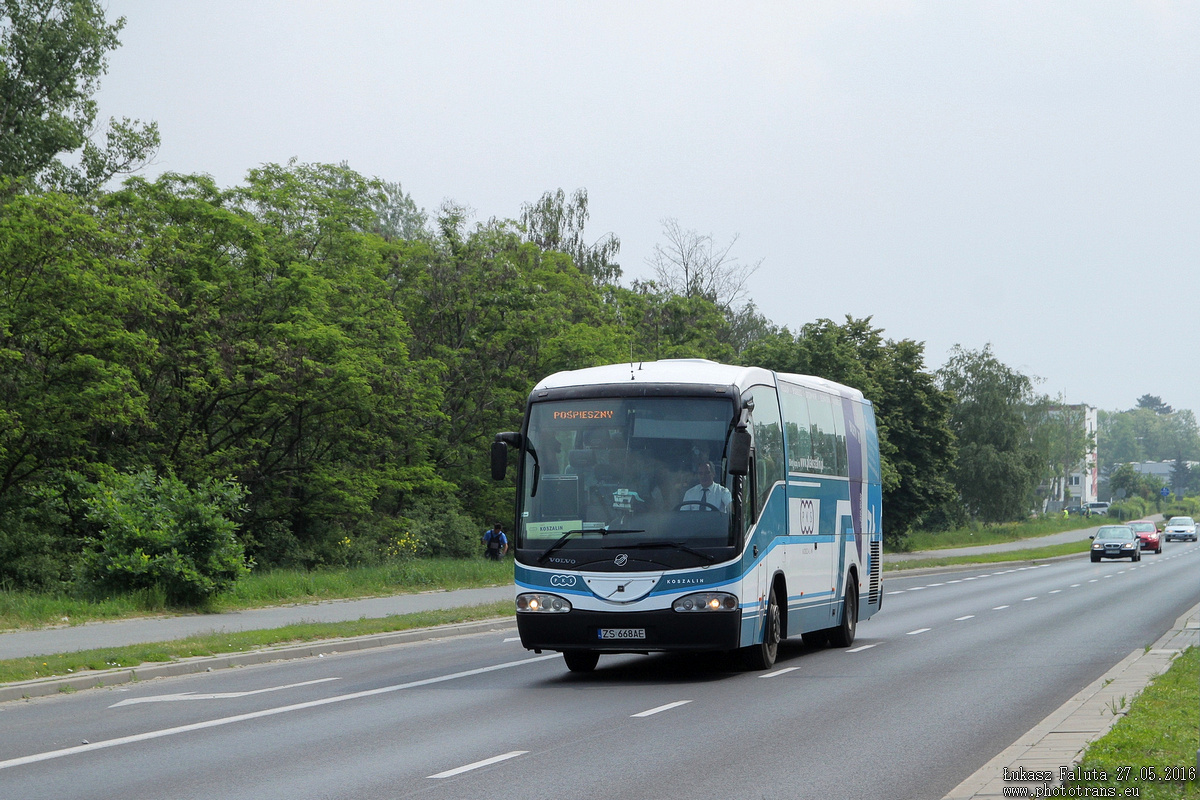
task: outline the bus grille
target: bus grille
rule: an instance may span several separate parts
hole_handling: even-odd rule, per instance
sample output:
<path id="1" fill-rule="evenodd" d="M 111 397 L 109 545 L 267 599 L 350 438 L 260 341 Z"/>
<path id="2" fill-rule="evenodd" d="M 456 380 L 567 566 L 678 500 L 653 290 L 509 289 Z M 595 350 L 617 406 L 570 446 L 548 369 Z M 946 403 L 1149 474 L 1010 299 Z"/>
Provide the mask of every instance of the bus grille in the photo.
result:
<path id="1" fill-rule="evenodd" d="M 882 542 L 878 540 L 872 540 L 870 544 L 870 567 L 868 604 L 877 605 L 880 599 L 882 563 Z"/>

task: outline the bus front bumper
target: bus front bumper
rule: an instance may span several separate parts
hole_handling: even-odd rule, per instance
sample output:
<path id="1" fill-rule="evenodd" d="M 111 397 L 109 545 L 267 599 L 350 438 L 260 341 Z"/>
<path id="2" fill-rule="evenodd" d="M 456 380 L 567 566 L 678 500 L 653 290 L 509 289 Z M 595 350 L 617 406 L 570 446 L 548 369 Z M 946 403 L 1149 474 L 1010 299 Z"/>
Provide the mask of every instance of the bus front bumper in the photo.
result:
<path id="1" fill-rule="evenodd" d="M 528 649 L 554 651 L 588 649 L 606 652 L 708 651 L 733 650 L 739 646 L 742 615 L 740 609 L 734 611 L 681 613 L 670 610 L 634 612 L 604 612 L 573 609 L 565 613 L 516 613 L 517 624 L 523 646 Z"/>

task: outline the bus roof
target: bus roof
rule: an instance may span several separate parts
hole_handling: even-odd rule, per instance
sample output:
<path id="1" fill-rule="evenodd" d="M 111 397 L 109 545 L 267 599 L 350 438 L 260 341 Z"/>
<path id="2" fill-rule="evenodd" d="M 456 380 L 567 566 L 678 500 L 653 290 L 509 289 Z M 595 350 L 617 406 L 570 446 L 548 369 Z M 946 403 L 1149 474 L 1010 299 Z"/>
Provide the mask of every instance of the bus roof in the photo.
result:
<path id="1" fill-rule="evenodd" d="M 623 363 L 555 373 L 539 382 L 533 391 L 591 385 L 640 383 L 729 386 L 733 385 L 743 389 L 757 384 L 776 385 L 776 374 L 763 368 L 727 365 L 704 359 L 665 359 L 660 361 Z M 861 401 L 863 397 L 861 391 L 819 377 L 782 373 L 778 373 L 778 379 L 790 383 Z"/>

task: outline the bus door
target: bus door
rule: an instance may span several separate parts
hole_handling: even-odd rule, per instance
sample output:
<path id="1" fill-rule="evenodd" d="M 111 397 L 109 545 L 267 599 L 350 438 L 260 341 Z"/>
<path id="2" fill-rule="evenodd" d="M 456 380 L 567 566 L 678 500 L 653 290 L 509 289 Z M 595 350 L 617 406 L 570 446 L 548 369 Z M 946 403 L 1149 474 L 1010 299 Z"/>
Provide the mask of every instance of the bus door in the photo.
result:
<path id="1" fill-rule="evenodd" d="M 789 496 L 789 538 L 794 541 L 789 548 L 789 571 L 798 581 L 798 585 L 788 589 L 803 619 L 803 628 L 828 627 L 826 606 L 832 598 L 838 563 L 836 541 L 832 528 L 824 530 L 822 524 L 822 502 L 820 498 L 806 495 L 816 494 L 816 491 L 803 491 L 819 488 L 819 483 L 793 480 L 792 485 L 802 488 L 803 496 Z"/>

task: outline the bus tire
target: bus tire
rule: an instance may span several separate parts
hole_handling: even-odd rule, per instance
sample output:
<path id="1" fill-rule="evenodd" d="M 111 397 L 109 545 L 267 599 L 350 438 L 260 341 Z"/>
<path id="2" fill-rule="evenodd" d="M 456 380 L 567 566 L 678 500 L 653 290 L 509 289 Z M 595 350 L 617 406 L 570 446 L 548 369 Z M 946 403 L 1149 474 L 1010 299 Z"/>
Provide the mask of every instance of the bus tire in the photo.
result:
<path id="1" fill-rule="evenodd" d="M 745 658 L 748 668 L 755 670 L 761 670 L 770 669 L 775 663 L 778 652 L 778 646 L 781 639 L 781 616 L 773 587 L 769 595 L 768 604 L 763 627 L 763 641 L 745 649 Z"/>
<path id="2" fill-rule="evenodd" d="M 849 647 L 855 639 L 858 617 L 858 591 L 853 582 L 848 581 L 843 606 L 843 612 L 841 621 L 839 625 L 829 630 L 829 642 L 832 647 Z"/>
<path id="3" fill-rule="evenodd" d="M 598 662 L 599 654 L 596 650 L 566 650 L 562 653 L 568 670 L 574 672 L 587 673 L 593 671 Z"/>

